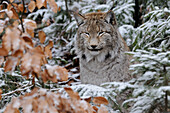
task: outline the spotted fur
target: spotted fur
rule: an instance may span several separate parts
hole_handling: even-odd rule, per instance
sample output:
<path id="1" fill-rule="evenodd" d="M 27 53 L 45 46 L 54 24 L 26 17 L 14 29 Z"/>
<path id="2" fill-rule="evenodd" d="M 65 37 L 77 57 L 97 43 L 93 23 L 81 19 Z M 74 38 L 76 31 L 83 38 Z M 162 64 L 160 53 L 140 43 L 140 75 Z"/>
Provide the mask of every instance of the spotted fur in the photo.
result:
<path id="1" fill-rule="evenodd" d="M 83 15 L 76 13 L 74 15 L 78 26 L 75 49 L 76 47 L 76 52 L 80 59 L 80 74 L 81 82 L 87 84 L 91 84 L 100 85 L 100 84 L 105 82 L 120 81 L 126 81 L 130 79 L 131 79 L 131 77 L 129 71 L 128 72 L 130 57 L 124 53 L 126 52 L 124 51 L 128 51 L 129 49 L 125 42 L 118 31 L 117 24 L 114 13 L 111 11 L 109 11 L 105 13 L 99 12 L 94 13 L 90 13 Z"/>

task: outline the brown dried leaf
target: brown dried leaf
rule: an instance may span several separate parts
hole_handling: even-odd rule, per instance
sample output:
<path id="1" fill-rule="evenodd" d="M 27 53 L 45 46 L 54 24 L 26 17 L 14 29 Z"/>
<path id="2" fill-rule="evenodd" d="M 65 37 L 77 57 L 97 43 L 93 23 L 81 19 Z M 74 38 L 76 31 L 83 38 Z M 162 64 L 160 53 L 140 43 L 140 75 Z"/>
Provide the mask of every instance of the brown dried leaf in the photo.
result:
<path id="1" fill-rule="evenodd" d="M 91 107 L 96 111 L 98 111 L 98 108 L 95 106 Z"/>
<path id="2" fill-rule="evenodd" d="M 38 47 L 30 49 L 28 49 L 28 52 L 22 57 L 21 62 L 22 60 L 21 65 L 21 71 L 22 75 L 24 75 L 31 72 L 32 70 L 38 77 L 41 70 L 41 66 L 43 63 L 43 59 L 44 55 L 41 47 L 38 46 Z"/>
<path id="3" fill-rule="evenodd" d="M 36 0 L 36 4 L 39 10 L 42 6 L 44 6 L 44 1 L 46 0 Z"/>
<path id="4" fill-rule="evenodd" d="M 47 70 L 46 68 L 44 71 L 44 76 L 43 74 L 44 78 L 43 76 L 44 80 L 42 81 L 48 81 L 49 80 L 55 83 L 57 83 L 58 82 L 57 77 L 57 75 L 55 75 L 55 66 L 46 65 Z"/>
<path id="5" fill-rule="evenodd" d="M 27 101 L 22 101 L 22 105 L 21 103 L 23 109 L 23 113 L 32 113 L 32 107 L 33 109 L 32 103 L 34 99 L 32 98 L 30 99 L 25 100 Z M 29 107 L 27 106 L 30 105 Z"/>
<path id="6" fill-rule="evenodd" d="M 28 45 L 32 47 L 34 46 L 34 42 L 33 44 L 31 37 L 26 33 L 23 33 L 21 37 L 22 37 L 25 43 L 28 44 L 27 47 Z"/>
<path id="7" fill-rule="evenodd" d="M 73 91 L 72 89 L 68 87 L 64 87 L 64 90 L 67 92 L 71 99 L 80 100 L 80 97 L 78 93 Z"/>
<path id="8" fill-rule="evenodd" d="M 1 20 L 0 21 L 0 35 L 2 33 L 4 29 L 5 21 Z"/>
<path id="9" fill-rule="evenodd" d="M 2 44 L 4 48 L 8 51 L 12 50 L 15 51 L 19 49 L 20 45 L 20 34 L 21 32 L 16 28 L 14 28 L 10 29 L 12 28 L 7 28 L 6 30 L 6 34 L 3 38 L 3 44 Z"/>
<path id="10" fill-rule="evenodd" d="M 47 1 L 49 4 L 51 8 L 54 13 L 57 13 L 58 9 L 58 7 L 55 1 L 56 0 L 47 0 Z"/>
<path id="11" fill-rule="evenodd" d="M 48 48 L 52 48 L 53 46 L 53 41 L 50 40 L 48 45 L 47 46 Z"/>
<path id="12" fill-rule="evenodd" d="M 22 32 L 18 31 L 20 30 L 15 28 L 13 30 L 12 28 L 12 33 L 11 31 L 9 35 L 11 39 L 11 43 L 12 49 L 13 50 L 15 51 L 19 49 L 20 45 L 20 41 L 21 41 L 20 37 L 20 33 Z"/>
<path id="13" fill-rule="evenodd" d="M 38 109 L 39 103 L 37 98 L 36 98 L 34 99 L 33 99 L 32 103 L 33 107 L 32 105 L 33 109 L 32 107 L 33 111 L 35 111 L 35 113 L 38 113 Z"/>
<path id="14" fill-rule="evenodd" d="M 44 31 L 40 31 L 38 33 L 41 44 L 42 42 L 43 44 L 46 38 L 46 33 L 45 35 Z"/>
<path id="15" fill-rule="evenodd" d="M 17 64 L 19 59 L 16 57 L 8 57 L 8 58 L 5 64 L 4 69 L 5 72 L 10 71 L 14 71 L 15 68 Z"/>
<path id="16" fill-rule="evenodd" d="M 34 37 L 34 29 L 38 28 L 37 27 L 37 25 L 35 21 L 31 20 L 24 20 L 24 24 L 26 32 L 32 37 Z"/>
<path id="17" fill-rule="evenodd" d="M 6 11 L 7 16 L 11 19 L 12 19 L 13 15 L 14 15 L 12 11 L 10 10 L 8 11 Z"/>
<path id="18" fill-rule="evenodd" d="M 6 13 L 5 14 L 5 10 L 4 12 L 0 12 L 0 19 L 4 18 Z"/>
<path id="19" fill-rule="evenodd" d="M 23 4 L 19 4 L 18 7 L 19 11 L 23 12 L 24 9 Z"/>
<path id="20" fill-rule="evenodd" d="M 52 57 L 52 54 L 50 49 L 53 47 L 53 41 L 49 41 L 49 43 L 45 48 L 45 54 L 47 58 L 48 56 L 51 60 Z"/>
<path id="21" fill-rule="evenodd" d="M 0 101 L 1 99 L 2 90 L 0 88 Z"/>
<path id="22" fill-rule="evenodd" d="M 19 12 L 18 5 L 19 4 L 13 3 L 12 6 L 13 9 L 14 7 L 15 11 L 15 12 Z M 19 15 L 18 14 L 18 16 L 19 16 Z"/>
<path id="23" fill-rule="evenodd" d="M 10 4 L 8 4 L 7 9 L 9 12 L 11 10 L 13 6 Z"/>
<path id="24" fill-rule="evenodd" d="M 19 17 L 15 9 L 13 8 L 11 8 L 11 10 L 13 13 L 12 19 L 19 19 Z"/>
<path id="25" fill-rule="evenodd" d="M 45 69 L 42 73 L 41 71 L 41 76 L 44 83 L 46 83 L 48 80 L 47 75 L 48 77 L 47 69 Z"/>
<path id="26" fill-rule="evenodd" d="M 34 31 L 35 30 L 31 29 L 26 28 L 26 32 L 32 37 L 34 37 Z"/>
<path id="27" fill-rule="evenodd" d="M 1 95 L 3 91 L 0 89 L 0 93 Z"/>
<path id="28" fill-rule="evenodd" d="M 19 26 L 19 22 L 18 21 L 14 21 L 12 25 L 15 27 L 18 27 Z"/>
<path id="29" fill-rule="evenodd" d="M 108 105 L 109 103 L 107 99 L 103 97 L 99 97 L 101 96 L 97 97 L 95 97 L 94 96 L 93 103 L 98 104 L 103 104 Z"/>
<path id="30" fill-rule="evenodd" d="M 4 112 L 5 113 L 15 113 L 15 110 L 12 106 L 12 104 L 11 104 L 7 105 L 7 106 Z"/>
<path id="31" fill-rule="evenodd" d="M 56 81 L 56 80 L 59 81 L 57 80 L 62 81 L 67 81 L 68 79 L 68 72 L 65 68 L 58 66 L 54 66 L 46 65 L 48 75 L 49 75 L 47 79 L 49 80 Z"/>
<path id="32" fill-rule="evenodd" d="M 108 112 L 107 108 L 103 105 L 102 104 L 97 113 L 108 113 Z"/>
<path id="33" fill-rule="evenodd" d="M 30 54 L 27 52 L 28 53 L 24 54 L 21 60 L 21 74 L 24 75 L 26 74 L 27 76 L 27 72 L 28 74 L 31 70 L 31 65 L 32 59 L 31 58 L 31 54 Z"/>
<path id="34" fill-rule="evenodd" d="M 33 30 L 37 28 L 37 25 L 35 21 L 31 20 L 24 20 L 24 26 L 28 29 L 29 29 Z"/>
<path id="35" fill-rule="evenodd" d="M 0 56 L 7 56 L 8 55 L 8 51 L 6 49 L 2 48 L 0 48 Z"/>
<path id="36" fill-rule="evenodd" d="M 36 4 L 34 3 L 36 2 L 32 0 L 29 4 L 28 6 L 28 10 L 31 12 L 33 12 L 33 10 L 34 10 L 36 6 L 35 6 Z"/>
<path id="37" fill-rule="evenodd" d="M 0 8 L 1 11 L 3 9 L 3 5 L 1 3 Z"/>
<path id="38" fill-rule="evenodd" d="M 14 113 L 14 105 L 16 109 L 22 108 L 24 113 L 39 112 L 43 112 L 43 113 L 47 112 L 52 113 L 50 112 L 59 113 L 61 112 L 64 113 L 70 112 L 75 113 L 96 113 L 90 104 L 83 100 L 77 99 L 76 98 L 74 99 L 71 98 L 71 99 L 64 98 L 61 94 L 57 93 L 57 94 L 43 89 L 36 90 L 32 89 L 34 90 L 30 93 L 24 95 L 26 96 L 21 96 L 18 98 L 14 100 L 13 98 L 11 102 L 11 103 L 7 105 L 6 110 L 5 108 L 5 113 Z M 16 104 L 18 100 L 20 104 L 18 105 L 16 105 Z M 74 93 L 75 92 L 70 92 L 72 93 Z M 70 89 L 68 90 L 70 91 Z M 103 113 L 105 113 L 104 111 Z"/>
<path id="39" fill-rule="evenodd" d="M 11 49 L 11 39 L 8 35 L 4 34 L 2 38 L 3 41 L 2 46 L 8 53 Z M 6 29 L 6 33 L 8 33 L 8 30 L 10 29 Z"/>
<path id="40" fill-rule="evenodd" d="M 47 7 L 47 2 L 48 1 L 44 0 L 44 3 L 43 5 L 46 9 Z"/>
<path id="41" fill-rule="evenodd" d="M 0 21 L 0 27 L 3 27 L 5 25 L 5 21 L 1 20 Z"/>
<path id="42" fill-rule="evenodd" d="M 3 31 L 4 27 L 0 27 L 0 35 Z"/>
<path id="43" fill-rule="evenodd" d="M 84 98 L 82 99 L 89 103 L 91 101 L 91 97 L 87 97 L 89 98 Z"/>
<path id="44" fill-rule="evenodd" d="M 0 68 L 1 66 L 4 61 L 4 57 L 0 57 Z"/>
<path id="45" fill-rule="evenodd" d="M 4 49 L 6 49 L 9 53 L 10 50 L 15 51 L 19 49 L 20 47 L 20 34 L 21 32 L 16 28 L 7 28 L 6 30 L 6 34 L 2 37 L 3 41 L 2 45 Z"/>
<path id="46" fill-rule="evenodd" d="M 11 4 L 14 0 L 10 0 Z"/>
<path id="47" fill-rule="evenodd" d="M 23 56 L 23 50 L 19 50 L 15 51 L 15 52 L 12 56 L 20 58 Z"/>
<path id="48" fill-rule="evenodd" d="M 38 56 L 38 54 L 35 54 L 31 56 L 32 61 L 31 64 L 32 68 L 34 73 L 39 74 L 41 70 L 41 58 L 42 60 L 41 56 Z"/>
<path id="49" fill-rule="evenodd" d="M 56 66 L 56 68 L 54 72 L 58 80 L 63 81 L 67 81 L 68 79 L 68 73 L 67 69 L 64 68 L 59 66 Z"/>

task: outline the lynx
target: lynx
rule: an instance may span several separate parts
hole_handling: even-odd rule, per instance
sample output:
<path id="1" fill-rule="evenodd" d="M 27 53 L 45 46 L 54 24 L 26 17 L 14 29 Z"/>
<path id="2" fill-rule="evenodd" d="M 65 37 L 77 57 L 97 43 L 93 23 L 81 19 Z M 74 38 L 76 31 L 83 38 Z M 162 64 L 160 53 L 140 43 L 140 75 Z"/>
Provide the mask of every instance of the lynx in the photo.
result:
<path id="1" fill-rule="evenodd" d="M 116 81 L 126 81 L 130 79 L 131 79 L 131 77 L 129 71 L 128 72 L 130 57 L 124 53 L 126 51 L 130 50 L 121 36 L 118 30 L 117 23 L 114 13 L 110 10 L 109 11 L 105 13 L 103 12 L 99 12 L 89 13 L 82 15 L 78 13 L 74 13 L 74 16 L 76 20 L 78 27 L 76 40 L 75 44 L 76 52 L 80 60 L 80 78 L 82 83 L 86 84 L 90 84 L 99 85 L 102 83 Z"/>

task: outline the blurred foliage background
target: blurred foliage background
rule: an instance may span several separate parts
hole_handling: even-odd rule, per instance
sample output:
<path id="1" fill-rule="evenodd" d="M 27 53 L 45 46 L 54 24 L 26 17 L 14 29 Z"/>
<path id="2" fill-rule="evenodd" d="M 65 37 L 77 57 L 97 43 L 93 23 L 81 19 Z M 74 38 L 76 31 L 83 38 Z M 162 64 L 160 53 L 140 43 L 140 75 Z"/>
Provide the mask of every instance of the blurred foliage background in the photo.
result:
<path id="1" fill-rule="evenodd" d="M 35 20 L 38 24 L 38 28 L 34 31 L 35 35 L 34 40 L 37 41 L 38 31 L 43 30 L 47 35 L 46 44 L 50 40 L 54 41 L 54 46 L 52 49 L 52 58 L 47 61 L 52 65 L 60 65 L 67 68 L 69 71 L 69 80 L 73 82 L 71 87 L 76 91 L 78 91 L 81 96 L 98 96 L 102 95 L 114 103 L 112 107 L 117 112 L 121 111 L 120 106 L 124 106 L 126 109 L 130 108 L 130 113 L 151 113 L 170 112 L 170 42 L 170 1 L 166 0 L 97 0 L 56 0 L 59 9 L 57 13 L 54 13 L 47 5 L 47 8 L 35 9 L 32 13 L 28 12 L 24 13 L 25 18 Z M 93 90 L 90 85 L 81 85 L 79 78 L 79 62 L 74 49 L 74 44 L 77 27 L 76 22 L 72 15 L 68 11 L 73 10 L 83 14 L 90 12 L 99 12 L 97 11 L 107 12 L 112 6 L 117 19 L 120 33 L 127 43 L 132 52 L 126 53 L 134 55 L 133 56 L 132 62 L 136 62 L 130 66 L 130 71 L 131 69 L 135 78 L 126 83 L 117 83 L 115 82 L 101 85 L 99 89 Z M 0 67 L 0 89 L 4 90 L 0 104 L 0 108 L 2 112 L 8 102 L 9 103 L 12 97 L 17 97 L 31 91 L 32 87 L 32 83 L 31 79 L 26 79 L 20 75 L 19 69 L 11 73 L 4 73 L 4 69 Z M 62 84 L 67 85 L 67 83 L 59 83 L 55 84 L 51 82 L 42 85 L 41 80 L 35 81 L 35 86 L 44 88 L 56 91 L 56 88 L 62 92 Z M 117 105 L 115 97 L 127 90 L 131 90 L 132 92 L 122 105 Z M 7 0 L 3 0 L 0 2 L 5 8 L 5 2 L 10 2 Z M 21 1 L 15 0 L 16 4 Z M 23 90 L 16 91 L 20 88 Z M 26 0 L 29 4 L 30 0 Z M 100 86 L 92 86 L 96 88 Z M 0 36 L 2 37 L 3 33 L 1 33 Z"/>

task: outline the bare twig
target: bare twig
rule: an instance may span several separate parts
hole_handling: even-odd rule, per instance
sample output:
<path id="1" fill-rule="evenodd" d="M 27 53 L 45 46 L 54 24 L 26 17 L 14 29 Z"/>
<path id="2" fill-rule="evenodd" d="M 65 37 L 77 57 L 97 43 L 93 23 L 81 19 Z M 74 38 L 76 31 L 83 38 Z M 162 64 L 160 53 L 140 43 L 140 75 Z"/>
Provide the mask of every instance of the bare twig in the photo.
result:
<path id="1" fill-rule="evenodd" d="M 168 110 L 168 91 L 166 91 L 165 94 L 165 112 L 169 111 Z M 163 65 L 163 69 L 165 77 L 165 84 L 163 85 L 168 86 L 168 77 L 166 75 L 167 69 L 166 71 L 166 67 L 167 66 Z"/>
<path id="2" fill-rule="evenodd" d="M 1 97 L 10 95 L 16 92 L 20 92 L 28 89 L 34 86 L 35 85 L 26 85 L 24 86 L 19 88 L 13 91 L 3 94 L 0 95 L 3 96 Z"/>
<path id="3" fill-rule="evenodd" d="M 22 31 L 25 32 L 24 25 L 23 26 L 23 21 L 22 20 L 25 9 L 25 4 L 24 0 L 22 0 L 23 6 L 23 11 L 20 17 L 19 18 L 21 22 Z M 10 0 L 7 1 L 13 6 L 13 7 L 17 13 L 19 17 L 19 12 L 17 12 L 16 7 L 12 4 L 14 3 L 10 2 Z"/>
<path id="4" fill-rule="evenodd" d="M 65 0 L 66 12 L 67 13 L 69 17 L 69 21 L 71 22 L 71 18 L 68 8 L 68 4 L 67 0 Z"/>
<path id="5" fill-rule="evenodd" d="M 23 21 L 22 20 L 25 9 L 25 4 L 24 0 L 22 0 L 23 7 L 23 11 L 20 17 L 19 18 L 21 22 L 21 26 L 24 33 L 25 32 L 24 25 L 23 26 Z"/>

